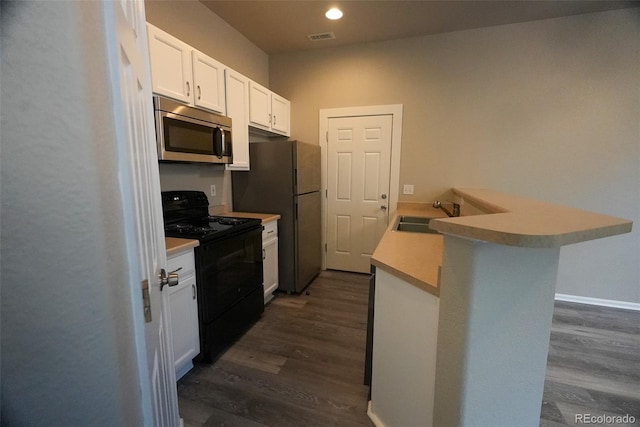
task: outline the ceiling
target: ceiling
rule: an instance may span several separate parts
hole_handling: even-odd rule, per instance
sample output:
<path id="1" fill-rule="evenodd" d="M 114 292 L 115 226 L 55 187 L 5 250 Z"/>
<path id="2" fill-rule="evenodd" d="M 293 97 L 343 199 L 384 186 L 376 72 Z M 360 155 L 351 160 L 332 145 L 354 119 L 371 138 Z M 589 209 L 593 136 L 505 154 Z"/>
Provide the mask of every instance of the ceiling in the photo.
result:
<path id="1" fill-rule="evenodd" d="M 199 0 L 208 8 L 268 54 L 272 54 L 403 38 L 513 23 L 522 22 L 639 6 L 640 1 L 589 1 L 581 0 L 559 1 L 536 1 L 520 0 L 502 1 L 484 0 L 466 1 L 450 0 L 438 1 L 434 0 L 392 1 L 350 0 L 244 1 Z M 329 21 L 323 14 L 332 6 L 337 6 L 345 13 L 340 21 Z M 333 32 L 336 38 L 311 42 L 307 35 Z"/>

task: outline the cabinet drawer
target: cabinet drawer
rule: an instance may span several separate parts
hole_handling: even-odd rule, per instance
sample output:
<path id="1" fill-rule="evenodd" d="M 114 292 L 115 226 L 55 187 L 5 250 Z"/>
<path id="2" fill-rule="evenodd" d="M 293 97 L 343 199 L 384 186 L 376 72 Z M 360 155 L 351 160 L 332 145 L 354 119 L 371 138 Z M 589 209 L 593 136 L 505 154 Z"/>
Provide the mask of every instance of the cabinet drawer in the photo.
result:
<path id="1" fill-rule="evenodd" d="M 174 256 L 168 259 L 167 264 L 167 271 L 169 272 L 177 270 L 178 268 L 182 268 L 178 273 L 180 277 L 186 277 L 195 274 L 195 267 L 194 254 L 192 249 L 187 252 L 181 253 Z"/>
<path id="2" fill-rule="evenodd" d="M 268 223 L 264 224 L 263 223 L 262 240 L 264 241 L 272 238 L 277 237 L 278 233 L 277 224 L 277 220 L 275 220 Z"/>

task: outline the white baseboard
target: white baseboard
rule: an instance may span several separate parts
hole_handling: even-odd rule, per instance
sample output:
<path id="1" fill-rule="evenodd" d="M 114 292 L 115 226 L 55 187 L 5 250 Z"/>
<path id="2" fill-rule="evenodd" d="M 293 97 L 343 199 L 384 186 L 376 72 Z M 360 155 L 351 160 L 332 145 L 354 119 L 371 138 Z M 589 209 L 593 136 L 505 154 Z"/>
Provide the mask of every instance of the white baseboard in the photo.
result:
<path id="1" fill-rule="evenodd" d="M 371 401 L 368 402 L 367 410 L 367 414 L 370 419 L 375 426 L 378 427 L 385 427 L 385 426 L 379 418 L 372 412 L 371 405 Z"/>
<path id="2" fill-rule="evenodd" d="M 640 303 L 636 303 L 623 301 L 611 300 L 579 296 L 565 294 L 561 294 L 555 293 L 555 300 L 569 302 L 601 306 L 624 309 L 638 311 L 640 311 Z"/>

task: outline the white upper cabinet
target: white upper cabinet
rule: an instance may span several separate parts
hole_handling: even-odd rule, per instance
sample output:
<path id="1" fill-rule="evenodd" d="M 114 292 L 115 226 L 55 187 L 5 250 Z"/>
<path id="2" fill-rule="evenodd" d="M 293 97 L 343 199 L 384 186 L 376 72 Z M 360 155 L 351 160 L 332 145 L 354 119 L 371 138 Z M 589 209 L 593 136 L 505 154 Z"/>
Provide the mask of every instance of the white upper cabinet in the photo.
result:
<path id="1" fill-rule="evenodd" d="M 212 58 L 200 52 L 178 39 L 150 24 L 147 23 L 153 92 L 168 97 L 221 114 L 226 114 L 225 103 L 224 72 L 225 66 Z"/>
<path id="2" fill-rule="evenodd" d="M 154 93 L 160 94 L 186 103 L 192 103 L 192 72 L 191 47 L 181 41 L 152 25 L 148 24 L 148 31 L 149 51 L 152 74 L 152 89 Z"/>
<path id="3" fill-rule="evenodd" d="M 290 101 L 272 92 L 271 102 L 272 110 L 272 130 L 288 136 L 290 135 Z"/>
<path id="4" fill-rule="evenodd" d="M 224 76 L 225 66 L 212 58 L 196 50 L 192 50 L 192 61 L 194 88 L 194 105 L 217 112 L 224 115 L 226 111 L 225 102 L 225 83 Z"/>
<path id="5" fill-rule="evenodd" d="M 267 130 L 270 130 L 271 126 L 271 91 L 255 82 L 251 81 L 250 84 L 250 113 L 249 117 L 251 125 Z"/>
<path id="6" fill-rule="evenodd" d="M 252 81 L 251 80 L 250 85 L 249 101 L 250 105 L 249 124 L 254 127 L 278 134 L 290 136 L 290 101 L 272 92 L 268 89 Z"/>
<path id="7" fill-rule="evenodd" d="M 225 166 L 226 170 L 249 170 L 249 126 L 274 134 L 290 136 L 290 101 L 262 86 L 151 24 L 147 23 L 153 93 L 228 116 L 232 119 L 233 163 Z"/>
<path id="8" fill-rule="evenodd" d="M 226 106 L 227 114 L 232 120 L 232 129 L 233 163 L 225 166 L 227 170 L 249 170 L 250 166 L 249 159 L 249 79 L 241 74 L 231 69 L 227 68 L 225 72 L 226 100 Z"/>

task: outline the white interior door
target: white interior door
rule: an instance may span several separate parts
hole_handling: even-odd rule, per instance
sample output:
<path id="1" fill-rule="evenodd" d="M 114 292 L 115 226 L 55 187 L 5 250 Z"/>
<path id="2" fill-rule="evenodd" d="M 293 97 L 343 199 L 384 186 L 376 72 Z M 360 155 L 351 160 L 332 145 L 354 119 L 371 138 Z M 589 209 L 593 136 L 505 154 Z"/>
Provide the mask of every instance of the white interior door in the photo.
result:
<path id="1" fill-rule="evenodd" d="M 365 273 L 370 271 L 370 258 L 387 226 L 389 218 L 389 198 L 393 115 L 384 115 L 343 117 L 334 117 L 328 119 L 327 150 L 327 197 L 326 268 Z"/>
<path id="2" fill-rule="evenodd" d="M 145 378 L 141 379 L 141 387 L 145 404 L 145 425 L 162 426 L 179 426 L 177 395 L 171 350 L 171 335 L 167 327 L 164 306 L 167 302 L 168 291 L 161 292 L 158 276 L 161 268 L 166 267 L 166 261 L 158 165 L 156 152 L 151 85 L 145 24 L 144 5 L 142 0 L 121 0 L 113 2 L 105 2 L 105 8 L 112 8 L 107 15 L 114 18 L 116 48 L 110 53 L 115 63 L 111 65 L 114 102 L 114 116 L 116 123 L 122 173 L 121 182 L 128 220 L 126 237 L 131 259 L 131 279 L 136 287 L 148 285 L 148 307 L 145 312 L 144 344 L 141 332 L 137 341 L 142 349 L 139 364 L 142 369 L 148 369 Z"/>

